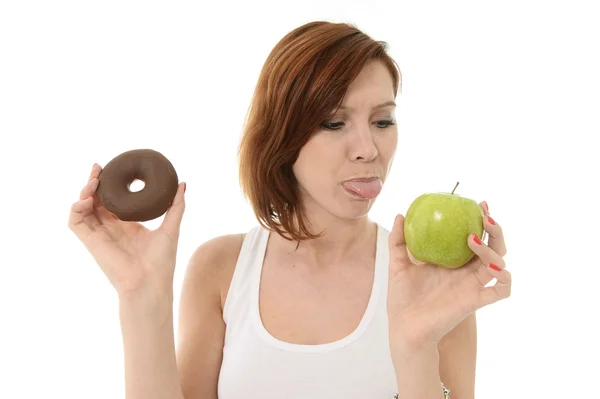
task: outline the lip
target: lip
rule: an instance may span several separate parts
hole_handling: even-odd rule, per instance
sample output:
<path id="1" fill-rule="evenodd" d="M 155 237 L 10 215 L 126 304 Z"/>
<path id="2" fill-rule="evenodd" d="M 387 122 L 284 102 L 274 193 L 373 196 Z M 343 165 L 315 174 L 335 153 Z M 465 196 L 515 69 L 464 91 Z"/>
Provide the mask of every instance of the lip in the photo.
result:
<path id="1" fill-rule="evenodd" d="M 376 176 L 373 177 L 362 177 L 346 180 L 343 182 L 367 182 L 377 180 L 380 178 Z"/>

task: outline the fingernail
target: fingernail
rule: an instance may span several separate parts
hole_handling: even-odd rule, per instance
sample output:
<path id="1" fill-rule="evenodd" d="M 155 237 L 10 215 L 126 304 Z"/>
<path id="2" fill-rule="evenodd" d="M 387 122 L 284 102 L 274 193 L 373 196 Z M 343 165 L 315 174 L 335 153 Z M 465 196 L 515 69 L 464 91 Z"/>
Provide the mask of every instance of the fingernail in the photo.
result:
<path id="1" fill-rule="evenodd" d="M 118 220 L 118 217 L 115 215 L 111 213 L 112 218 L 116 220 Z"/>
<path id="2" fill-rule="evenodd" d="M 489 213 L 489 207 L 487 202 L 485 201 L 484 200 L 485 207 L 488 213 Z"/>
<path id="3" fill-rule="evenodd" d="M 482 245 L 482 241 L 480 239 L 477 235 L 473 234 L 473 239 L 478 245 Z"/>
<path id="4" fill-rule="evenodd" d="M 490 263 L 489 266 L 492 269 L 497 271 L 501 271 L 503 269 L 498 266 L 494 264 Z"/>
<path id="5" fill-rule="evenodd" d="M 91 197 L 89 196 L 87 196 L 83 198 L 82 201 L 87 199 Z"/>
<path id="6" fill-rule="evenodd" d="M 186 184 L 184 181 L 184 194 L 186 191 Z"/>
<path id="7" fill-rule="evenodd" d="M 492 217 L 489 216 L 487 217 L 489 222 L 490 223 L 493 225 L 497 224 L 496 223 Z"/>

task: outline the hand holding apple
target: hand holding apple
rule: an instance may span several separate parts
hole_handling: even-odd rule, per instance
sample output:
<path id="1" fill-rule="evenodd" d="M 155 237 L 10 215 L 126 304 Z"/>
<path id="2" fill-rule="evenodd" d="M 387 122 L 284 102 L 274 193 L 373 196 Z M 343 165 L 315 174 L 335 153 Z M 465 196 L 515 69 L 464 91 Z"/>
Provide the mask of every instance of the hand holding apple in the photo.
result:
<path id="1" fill-rule="evenodd" d="M 442 338 L 465 318 L 476 310 L 510 296 L 511 288 L 511 274 L 505 268 L 503 257 L 506 253 L 506 247 L 502 230 L 499 224 L 489 217 L 487 208 L 481 202 L 482 213 L 486 216 L 481 219 L 482 227 L 489 235 L 489 244 L 483 243 L 476 234 L 469 234 L 463 238 L 468 248 L 473 254 L 465 264 L 457 268 L 445 267 L 425 262 L 416 265 L 410 258 L 405 237 L 405 218 L 401 215 L 397 216 L 389 238 L 390 259 L 387 304 L 391 350 L 408 345 L 415 346 L 436 346 Z M 485 287 L 494 277 L 498 281 L 489 287 Z M 449 251 L 443 261 L 450 261 Z"/>

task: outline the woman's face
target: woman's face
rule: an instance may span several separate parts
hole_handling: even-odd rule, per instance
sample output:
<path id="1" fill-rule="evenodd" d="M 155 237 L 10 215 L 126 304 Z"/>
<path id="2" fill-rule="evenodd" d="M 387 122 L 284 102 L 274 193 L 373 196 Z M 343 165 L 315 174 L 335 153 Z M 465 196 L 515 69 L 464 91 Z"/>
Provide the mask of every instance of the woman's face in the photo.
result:
<path id="1" fill-rule="evenodd" d="M 341 218 L 358 218 L 366 215 L 371 208 L 390 170 L 396 149 L 398 136 L 395 115 L 394 94 L 392 77 L 385 65 L 379 61 L 369 61 L 349 87 L 341 107 L 309 140 L 300 151 L 299 156 L 292 168 L 300 187 L 301 201 L 308 214 L 324 211 Z"/>

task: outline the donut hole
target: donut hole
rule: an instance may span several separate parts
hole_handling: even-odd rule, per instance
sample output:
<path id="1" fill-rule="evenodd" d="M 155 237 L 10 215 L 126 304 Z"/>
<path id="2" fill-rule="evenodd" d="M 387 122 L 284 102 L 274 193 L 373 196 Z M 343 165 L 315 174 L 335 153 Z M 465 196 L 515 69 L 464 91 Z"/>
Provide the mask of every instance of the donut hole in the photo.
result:
<path id="1" fill-rule="evenodd" d="M 136 179 L 128 185 L 128 190 L 131 192 L 138 192 L 142 190 L 145 186 L 145 182 L 141 180 Z"/>

